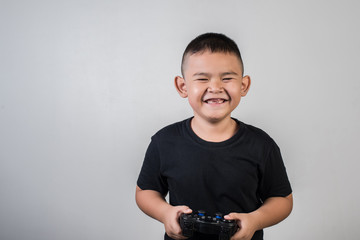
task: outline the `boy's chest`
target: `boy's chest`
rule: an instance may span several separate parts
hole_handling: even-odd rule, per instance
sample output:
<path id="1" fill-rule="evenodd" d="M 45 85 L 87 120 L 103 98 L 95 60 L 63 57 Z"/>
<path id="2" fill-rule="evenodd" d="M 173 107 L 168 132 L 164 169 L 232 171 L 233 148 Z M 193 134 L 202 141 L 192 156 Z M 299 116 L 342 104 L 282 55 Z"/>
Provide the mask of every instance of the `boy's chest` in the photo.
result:
<path id="1" fill-rule="evenodd" d="M 186 193 L 187 189 L 191 188 L 208 189 L 215 192 L 214 194 L 231 193 L 237 194 L 242 193 L 256 194 L 260 176 L 259 173 L 259 164 L 260 160 L 256 159 L 255 155 L 239 147 L 215 149 L 201 148 L 192 145 L 184 146 L 173 146 L 171 151 L 166 151 L 161 157 L 162 161 L 161 174 L 166 177 L 169 185 L 169 190 L 175 189 L 178 191 Z"/>

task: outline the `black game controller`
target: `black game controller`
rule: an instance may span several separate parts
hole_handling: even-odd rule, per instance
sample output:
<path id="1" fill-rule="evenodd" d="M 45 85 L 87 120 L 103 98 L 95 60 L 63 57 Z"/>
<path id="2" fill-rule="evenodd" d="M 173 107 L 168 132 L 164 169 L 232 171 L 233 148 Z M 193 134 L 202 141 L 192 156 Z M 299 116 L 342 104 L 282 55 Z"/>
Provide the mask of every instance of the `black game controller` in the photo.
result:
<path id="1" fill-rule="evenodd" d="M 214 234 L 219 235 L 219 240 L 229 240 L 233 234 L 237 231 L 238 226 L 234 220 L 228 220 L 224 219 L 222 214 L 218 213 L 213 216 L 207 215 L 205 211 L 198 211 L 198 212 L 187 214 L 182 214 L 180 217 L 180 224 L 182 231 L 183 236 L 188 237 L 192 237 L 195 231 L 196 232 L 207 234 Z"/>

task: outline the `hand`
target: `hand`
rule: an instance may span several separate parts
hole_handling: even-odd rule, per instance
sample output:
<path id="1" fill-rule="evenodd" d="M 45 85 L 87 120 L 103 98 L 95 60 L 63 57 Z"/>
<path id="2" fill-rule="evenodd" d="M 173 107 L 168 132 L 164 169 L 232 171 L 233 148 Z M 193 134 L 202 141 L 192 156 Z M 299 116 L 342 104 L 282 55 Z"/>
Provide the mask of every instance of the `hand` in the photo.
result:
<path id="1" fill-rule="evenodd" d="M 192 212 L 192 211 L 189 207 L 185 206 L 171 206 L 167 211 L 163 222 L 165 227 L 165 230 L 168 236 L 174 239 L 187 239 L 187 237 L 184 237 L 182 234 L 181 228 L 179 224 L 179 219 L 181 214 L 183 213 L 187 214 Z"/>
<path id="2" fill-rule="evenodd" d="M 255 232 L 257 229 L 257 223 L 255 219 L 249 214 L 235 213 L 231 213 L 223 217 L 228 220 L 235 220 L 237 223 L 239 227 L 238 231 L 234 234 L 230 240 L 250 240 L 253 236 Z"/>

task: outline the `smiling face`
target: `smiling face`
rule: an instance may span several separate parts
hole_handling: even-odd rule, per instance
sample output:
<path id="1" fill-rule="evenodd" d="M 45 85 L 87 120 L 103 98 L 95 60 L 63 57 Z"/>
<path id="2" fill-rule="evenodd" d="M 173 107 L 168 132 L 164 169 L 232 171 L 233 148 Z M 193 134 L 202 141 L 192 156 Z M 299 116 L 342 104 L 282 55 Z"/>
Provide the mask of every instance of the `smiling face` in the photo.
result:
<path id="1" fill-rule="evenodd" d="M 194 112 L 194 117 L 213 123 L 218 122 L 231 117 L 231 113 L 238 105 L 242 96 L 245 96 L 250 86 L 250 78 L 247 76 L 243 77 L 242 66 L 236 54 L 206 51 L 187 56 L 184 65 L 184 78 L 180 77 L 175 77 L 175 84 L 179 94 L 183 97 L 187 97 Z"/>

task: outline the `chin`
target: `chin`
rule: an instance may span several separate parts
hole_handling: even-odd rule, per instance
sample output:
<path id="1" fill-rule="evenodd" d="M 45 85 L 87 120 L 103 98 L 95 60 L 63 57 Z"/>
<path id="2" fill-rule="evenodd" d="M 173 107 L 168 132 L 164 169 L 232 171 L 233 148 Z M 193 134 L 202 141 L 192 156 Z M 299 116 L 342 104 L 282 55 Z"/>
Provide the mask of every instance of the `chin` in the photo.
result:
<path id="1" fill-rule="evenodd" d="M 207 118 L 209 122 L 213 123 L 217 123 L 222 121 L 223 120 L 227 118 L 227 116 L 211 116 Z"/>

